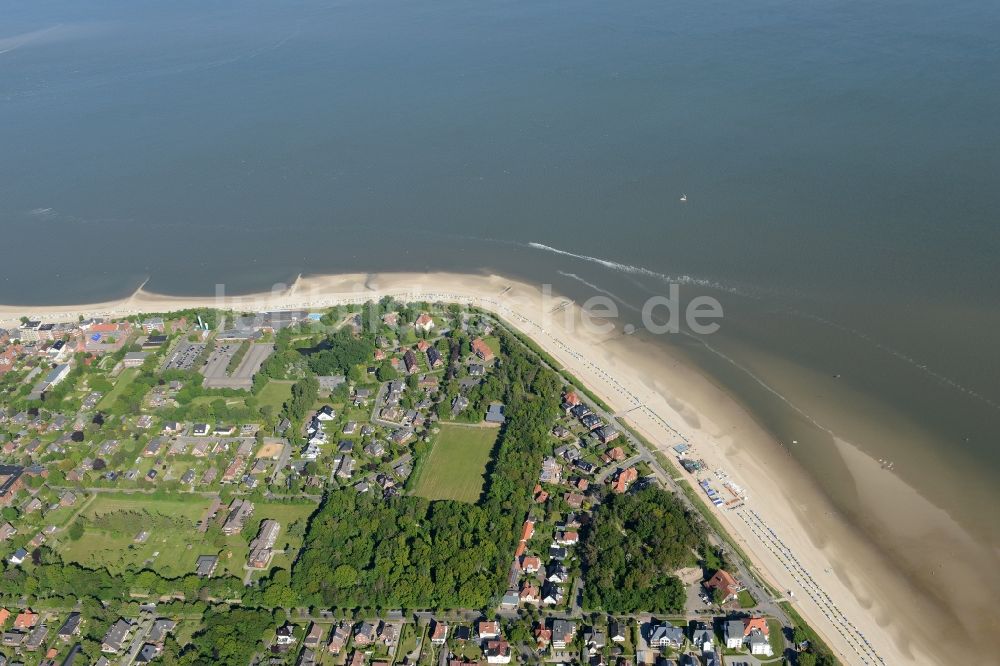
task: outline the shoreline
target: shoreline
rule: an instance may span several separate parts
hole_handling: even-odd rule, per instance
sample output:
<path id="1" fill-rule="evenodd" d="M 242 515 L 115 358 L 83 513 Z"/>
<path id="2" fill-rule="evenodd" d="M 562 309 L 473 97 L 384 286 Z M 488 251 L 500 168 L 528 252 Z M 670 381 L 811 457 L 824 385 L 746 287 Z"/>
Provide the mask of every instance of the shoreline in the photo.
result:
<path id="1" fill-rule="evenodd" d="M 637 336 L 626 338 L 617 329 L 605 335 L 583 330 L 580 306 L 572 303 L 553 315 L 550 308 L 570 299 L 545 295 L 536 287 L 502 277 L 440 273 L 385 274 L 300 277 L 285 291 L 218 298 L 165 296 L 138 290 L 126 298 L 88 305 L 27 307 L 0 305 L 0 324 L 10 324 L 25 312 L 44 320 L 68 320 L 83 316 L 118 316 L 202 307 L 255 311 L 270 309 L 321 308 L 343 303 L 357 303 L 390 295 L 402 300 L 437 300 L 474 305 L 490 311 L 533 340 L 617 412 L 625 422 L 672 459 L 671 447 L 683 439 L 689 442 L 711 471 L 722 470 L 750 495 L 747 508 L 722 511 L 706 503 L 749 557 L 758 573 L 779 591 L 793 591 L 792 604 L 844 663 L 858 663 L 863 652 L 872 661 L 864 640 L 885 663 L 939 663 L 963 648 L 977 655 L 979 650 L 956 640 L 930 641 L 942 618 L 932 615 L 932 606 L 836 513 L 794 462 L 782 456 L 780 446 L 737 401 L 678 355 Z M 852 458 L 859 471 L 874 461 L 855 448 Z M 698 491 L 694 477 L 680 470 L 679 474 Z"/>

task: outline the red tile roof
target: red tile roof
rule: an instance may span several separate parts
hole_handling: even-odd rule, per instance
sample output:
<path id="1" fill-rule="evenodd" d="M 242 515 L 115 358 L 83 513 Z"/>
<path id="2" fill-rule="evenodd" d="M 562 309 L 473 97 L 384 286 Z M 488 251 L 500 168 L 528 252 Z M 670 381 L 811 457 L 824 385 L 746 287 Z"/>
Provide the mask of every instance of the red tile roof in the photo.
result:
<path id="1" fill-rule="evenodd" d="M 744 619 L 744 636 L 748 636 L 755 629 L 760 631 L 766 637 L 769 633 L 769 628 L 766 619 L 762 617 L 752 617 Z"/>
<path id="2" fill-rule="evenodd" d="M 481 358 L 486 361 L 492 360 L 493 356 L 492 350 L 481 338 L 477 338 L 472 341 L 471 346 L 472 350 Z"/>

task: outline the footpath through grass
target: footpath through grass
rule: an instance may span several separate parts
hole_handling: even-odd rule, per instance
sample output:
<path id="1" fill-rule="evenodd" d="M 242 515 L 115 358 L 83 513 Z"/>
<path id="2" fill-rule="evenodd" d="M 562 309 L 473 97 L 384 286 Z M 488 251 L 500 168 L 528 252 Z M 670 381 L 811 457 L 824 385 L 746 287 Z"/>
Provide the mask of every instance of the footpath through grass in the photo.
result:
<path id="1" fill-rule="evenodd" d="M 474 503 L 479 499 L 485 479 L 486 467 L 499 431 L 496 427 L 471 427 L 442 423 L 440 432 L 436 437 L 431 450 L 423 462 L 419 479 L 413 490 L 413 494 L 430 499 L 449 499 Z"/>

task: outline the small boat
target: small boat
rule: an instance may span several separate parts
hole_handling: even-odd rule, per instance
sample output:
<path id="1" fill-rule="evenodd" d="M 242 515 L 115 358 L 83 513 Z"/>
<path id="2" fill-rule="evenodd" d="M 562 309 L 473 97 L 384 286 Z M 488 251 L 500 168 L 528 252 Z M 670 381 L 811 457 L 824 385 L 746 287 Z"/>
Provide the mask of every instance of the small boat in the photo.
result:
<path id="1" fill-rule="evenodd" d="M 687 202 L 687 198 L 686 194 L 682 194 L 680 198 L 680 202 Z"/>

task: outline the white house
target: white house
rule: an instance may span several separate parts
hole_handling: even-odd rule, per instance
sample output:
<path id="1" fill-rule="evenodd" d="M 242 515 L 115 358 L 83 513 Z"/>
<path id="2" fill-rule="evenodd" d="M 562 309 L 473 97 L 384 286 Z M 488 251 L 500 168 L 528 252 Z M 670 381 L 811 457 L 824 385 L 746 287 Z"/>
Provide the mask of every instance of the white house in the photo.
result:
<path id="1" fill-rule="evenodd" d="M 278 628 L 275 635 L 275 644 L 280 645 L 290 645 L 296 642 L 293 631 L 294 631 L 294 627 L 286 624 Z"/>

